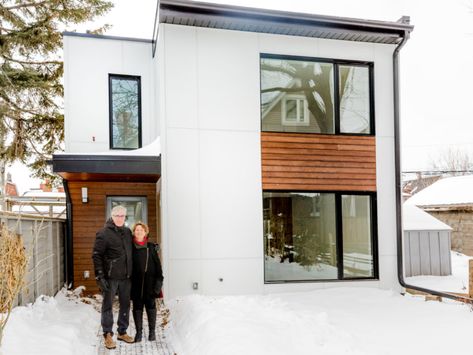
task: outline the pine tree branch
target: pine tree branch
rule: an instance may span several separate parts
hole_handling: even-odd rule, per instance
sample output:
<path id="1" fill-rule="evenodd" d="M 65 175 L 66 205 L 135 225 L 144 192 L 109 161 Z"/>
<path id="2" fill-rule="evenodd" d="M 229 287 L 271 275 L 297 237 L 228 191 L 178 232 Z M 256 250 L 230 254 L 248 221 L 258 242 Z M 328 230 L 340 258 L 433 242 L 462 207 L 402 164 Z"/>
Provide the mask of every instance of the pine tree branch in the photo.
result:
<path id="1" fill-rule="evenodd" d="M 24 64 L 29 65 L 27 64 L 36 65 L 44 65 L 51 64 L 60 65 L 63 63 L 60 61 L 25 61 L 17 59 L 12 58 L 2 54 L 1 56 L 7 60 L 21 64 Z"/>
<path id="2" fill-rule="evenodd" d="M 12 6 L 5 6 L 4 8 L 8 10 L 16 10 L 22 8 L 33 7 L 37 7 L 45 4 L 49 2 L 47 1 L 42 1 L 38 2 L 35 2 L 20 4 Z"/>
<path id="3" fill-rule="evenodd" d="M 261 90 L 261 93 L 266 93 L 276 91 L 284 92 L 289 93 L 299 92 L 303 91 L 308 90 L 314 91 L 314 88 L 308 87 L 297 87 L 293 88 L 281 87 L 272 87 L 274 88 L 270 88 Z"/>

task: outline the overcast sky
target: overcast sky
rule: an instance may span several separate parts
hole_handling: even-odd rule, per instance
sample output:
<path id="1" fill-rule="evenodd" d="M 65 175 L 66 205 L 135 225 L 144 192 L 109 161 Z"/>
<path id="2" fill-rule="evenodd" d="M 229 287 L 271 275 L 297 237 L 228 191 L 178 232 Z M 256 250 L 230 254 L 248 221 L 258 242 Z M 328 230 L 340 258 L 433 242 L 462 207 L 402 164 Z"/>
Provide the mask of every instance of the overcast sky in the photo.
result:
<path id="1" fill-rule="evenodd" d="M 473 154 L 473 20 L 473 0 L 396 0 L 332 0 L 328 1 L 306 0 L 214 0 L 210 2 L 272 9 L 378 20 L 395 21 L 404 15 L 410 16 L 415 28 L 411 38 L 401 52 L 401 116 L 402 138 L 402 162 L 403 170 L 428 170 L 432 160 L 447 148 L 467 150 Z M 116 0 L 114 8 L 108 15 L 92 24 L 81 26 L 78 30 L 92 29 L 107 22 L 113 26 L 106 34 L 130 37 L 151 38 L 153 29 L 156 6 L 156 0 Z M 15 172 L 15 181 L 28 173 L 19 174 Z"/>

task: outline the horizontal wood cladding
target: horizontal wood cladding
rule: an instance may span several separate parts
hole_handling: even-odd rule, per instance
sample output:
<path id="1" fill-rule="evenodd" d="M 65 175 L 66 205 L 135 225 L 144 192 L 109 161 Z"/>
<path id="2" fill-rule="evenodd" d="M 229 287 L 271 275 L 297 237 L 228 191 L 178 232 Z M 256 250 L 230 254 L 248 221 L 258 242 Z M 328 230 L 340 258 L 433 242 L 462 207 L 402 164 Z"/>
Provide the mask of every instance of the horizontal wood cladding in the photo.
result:
<path id="1" fill-rule="evenodd" d="M 287 133 L 261 132 L 262 172 L 263 190 L 300 190 L 337 191 L 376 191 L 376 154 L 375 137 L 369 136 L 328 135 L 297 133 Z"/>
<path id="2" fill-rule="evenodd" d="M 92 259 L 92 251 L 95 240 L 96 232 L 103 227 L 106 217 L 106 200 L 107 196 L 143 196 L 147 197 L 148 209 L 148 222 L 150 229 L 151 240 L 160 242 L 157 227 L 157 206 L 156 183 L 115 182 L 83 181 L 69 181 L 68 184 L 72 205 L 73 250 L 74 276 L 74 287 L 82 285 L 87 287 L 86 293 L 93 293 L 98 292 L 94 279 L 95 277 Z M 81 196 L 81 187 L 88 187 L 88 203 L 82 203 Z M 85 280 L 82 273 L 87 270 L 90 272 L 90 278 Z"/>

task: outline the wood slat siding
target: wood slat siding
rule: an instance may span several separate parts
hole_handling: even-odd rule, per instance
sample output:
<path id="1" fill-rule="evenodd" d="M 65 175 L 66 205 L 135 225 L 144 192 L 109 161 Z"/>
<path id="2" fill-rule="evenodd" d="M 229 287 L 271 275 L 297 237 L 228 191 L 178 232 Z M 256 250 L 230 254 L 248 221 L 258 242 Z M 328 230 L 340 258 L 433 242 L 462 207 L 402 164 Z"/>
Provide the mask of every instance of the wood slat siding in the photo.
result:
<path id="1" fill-rule="evenodd" d="M 261 132 L 262 165 L 263 190 L 296 190 L 339 191 L 376 191 L 376 160 L 375 137 L 369 136 L 351 136 L 323 135 L 317 134 Z"/>
<path id="2" fill-rule="evenodd" d="M 82 285 L 86 286 L 86 293 L 97 293 L 98 289 L 95 282 L 95 277 L 93 263 L 91 258 L 96 232 L 103 227 L 106 216 L 106 196 L 146 196 L 148 204 L 148 222 L 150 229 L 151 241 L 159 241 L 159 237 L 157 229 L 157 196 L 156 183 L 134 183 L 110 182 L 70 181 L 68 184 L 72 203 L 73 253 L 74 277 L 74 287 Z M 81 187 L 87 187 L 89 203 L 83 204 L 81 200 Z M 85 270 L 90 270 L 90 277 L 87 281 L 82 275 Z"/>

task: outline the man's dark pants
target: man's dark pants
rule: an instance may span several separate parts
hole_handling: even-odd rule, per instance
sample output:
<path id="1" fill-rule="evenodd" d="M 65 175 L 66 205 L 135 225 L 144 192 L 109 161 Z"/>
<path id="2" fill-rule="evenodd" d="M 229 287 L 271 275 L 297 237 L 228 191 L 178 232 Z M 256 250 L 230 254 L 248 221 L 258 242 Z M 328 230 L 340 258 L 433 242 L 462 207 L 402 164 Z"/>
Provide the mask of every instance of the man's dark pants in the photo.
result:
<path id="1" fill-rule="evenodd" d="M 129 324 L 130 299 L 131 283 L 130 279 L 117 280 L 113 279 L 108 279 L 109 287 L 108 291 L 102 293 L 103 297 L 101 319 L 101 323 L 104 333 L 112 333 L 113 323 L 113 302 L 114 296 L 118 293 L 119 304 L 118 327 L 118 334 L 125 334 Z"/>

